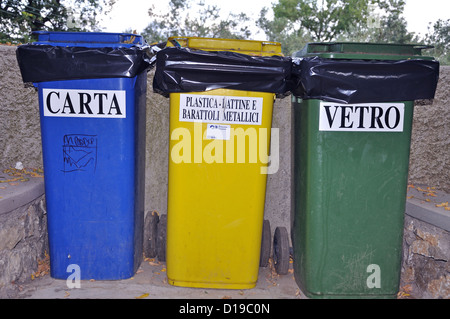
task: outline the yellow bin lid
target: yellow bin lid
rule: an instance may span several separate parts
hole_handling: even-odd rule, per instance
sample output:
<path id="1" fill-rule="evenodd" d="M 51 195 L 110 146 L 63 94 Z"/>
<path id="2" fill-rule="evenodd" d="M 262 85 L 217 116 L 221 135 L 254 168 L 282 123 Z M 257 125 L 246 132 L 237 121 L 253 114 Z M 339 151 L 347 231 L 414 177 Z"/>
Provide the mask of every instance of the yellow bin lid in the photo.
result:
<path id="1" fill-rule="evenodd" d="M 166 47 L 180 46 L 205 51 L 228 51 L 257 56 L 270 56 L 277 55 L 282 56 L 281 49 L 281 43 L 268 41 L 245 40 L 213 38 L 191 37 L 169 37 Z"/>

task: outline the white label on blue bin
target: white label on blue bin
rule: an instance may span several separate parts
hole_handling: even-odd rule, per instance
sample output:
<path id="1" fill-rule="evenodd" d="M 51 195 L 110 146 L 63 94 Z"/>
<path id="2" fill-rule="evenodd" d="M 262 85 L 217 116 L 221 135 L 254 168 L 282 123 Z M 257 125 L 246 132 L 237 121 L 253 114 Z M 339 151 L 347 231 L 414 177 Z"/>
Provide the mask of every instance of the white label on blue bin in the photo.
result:
<path id="1" fill-rule="evenodd" d="M 93 118 L 126 118 L 126 91 L 122 90 L 96 90 L 52 89 L 43 89 L 43 108 L 44 116 L 49 117 L 70 117 Z"/>
<path id="2" fill-rule="evenodd" d="M 229 125 L 211 124 L 207 124 L 206 139 L 228 140 L 230 140 L 230 130 L 231 126 Z"/>
<path id="3" fill-rule="evenodd" d="M 404 103 L 374 103 L 352 104 L 343 104 L 321 101 L 320 106 L 319 131 L 354 131 L 377 132 L 403 132 L 404 126 L 404 115 L 405 107 Z"/>
<path id="4" fill-rule="evenodd" d="M 217 123 L 230 124 L 253 125 L 261 125 L 262 121 L 263 102 L 263 98 L 251 97 L 227 96 L 204 95 L 190 94 L 180 94 L 180 108 L 179 121 L 188 122 L 198 122 Z"/>

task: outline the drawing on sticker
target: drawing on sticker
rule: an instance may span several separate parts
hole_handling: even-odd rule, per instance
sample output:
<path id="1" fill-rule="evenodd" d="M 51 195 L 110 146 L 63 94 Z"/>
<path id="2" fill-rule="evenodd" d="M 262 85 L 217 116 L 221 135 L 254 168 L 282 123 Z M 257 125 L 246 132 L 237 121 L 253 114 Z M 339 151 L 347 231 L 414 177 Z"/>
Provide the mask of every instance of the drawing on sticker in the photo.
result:
<path id="1" fill-rule="evenodd" d="M 97 135 L 72 134 L 70 135 L 65 135 L 63 141 L 63 151 L 64 167 L 63 172 L 67 173 L 79 171 L 86 171 L 91 170 L 95 171 L 97 163 Z"/>

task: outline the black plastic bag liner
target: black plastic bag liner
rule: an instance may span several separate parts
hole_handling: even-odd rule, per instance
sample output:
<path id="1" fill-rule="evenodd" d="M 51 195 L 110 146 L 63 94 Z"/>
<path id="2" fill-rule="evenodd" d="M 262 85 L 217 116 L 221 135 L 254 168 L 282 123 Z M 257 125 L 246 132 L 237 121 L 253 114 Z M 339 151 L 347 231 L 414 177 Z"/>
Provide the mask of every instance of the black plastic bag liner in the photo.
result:
<path id="1" fill-rule="evenodd" d="M 165 96 L 169 93 L 192 92 L 199 92 L 222 88 L 228 89 L 276 93 L 282 95 L 290 91 L 298 85 L 296 77 L 291 78 L 292 62 L 290 58 L 278 56 L 252 56 L 244 54 L 226 51 L 204 51 L 178 47 L 167 47 L 157 53 L 156 68 L 153 84 L 154 91 Z"/>
<path id="2" fill-rule="evenodd" d="M 409 101 L 421 99 L 430 99 L 434 98 L 439 76 L 439 62 L 430 60 L 421 60 L 417 59 L 396 61 L 392 60 L 359 60 L 327 59 L 316 56 L 294 59 L 293 73 L 300 79 L 301 84 L 293 91 L 294 95 L 306 99 L 319 99 L 331 102 L 354 104 L 355 103 Z"/>
<path id="3" fill-rule="evenodd" d="M 38 82 L 81 79 L 131 77 L 135 76 L 149 68 L 150 64 L 150 58 L 147 51 L 148 47 L 144 46 L 133 46 L 129 48 L 93 47 L 78 47 L 56 46 L 37 44 L 26 44 L 18 47 L 16 53 L 23 80 L 23 82 Z"/>

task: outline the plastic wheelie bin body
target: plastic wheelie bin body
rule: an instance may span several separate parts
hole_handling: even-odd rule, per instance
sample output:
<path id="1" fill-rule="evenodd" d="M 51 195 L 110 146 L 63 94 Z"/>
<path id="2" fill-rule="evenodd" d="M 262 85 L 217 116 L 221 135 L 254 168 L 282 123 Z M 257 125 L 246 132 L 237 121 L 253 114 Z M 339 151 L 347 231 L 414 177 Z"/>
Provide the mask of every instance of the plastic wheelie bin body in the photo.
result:
<path id="1" fill-rule="evenodd" d="M 51 276 L 60 279 L 67 279 L 75 269 L 80 269 L 74 278 L 104 280 L 116 280 L 132 277 L 142 260 L 142 250 L 144 199 L 145 139 L 145 130 L 147 73 L 143 72 L 131 77 L 99 78 L 89 78 L 90 70 L 86 69 L 86 78 L 39 82 L 34 84 L 38 88 L 39 98 L 48 226 L 50 265 Z M 57 47 L 76 47 L 87 52 L 83 61 L 87 64 L 92 63 L 93 69 L 105 67 L 101 61 L 93 59 L 89 52 L 93 48 L 121 49 L 143 44 L 142 38 L 133 35 L 98 33 L 53 33 L 41 32 L 36 46 L 46 45 L 50 51 Z M 47 59 L 59 59 L 57 55 Z M 67 68 L 67 77 L 72 72 Z"/>
<path id="2" fill-rule="evenodd" d="M 200 92 L 170 93 L 170 139 L 167 225 L 167 274 L 169 283 L 176 286 L 233 289 L 249 289 L 256 285 L 259 269 L 267 174 L 261 173 L 267 166 L 271 132 L 272 114 L 275 93 L 224 89 L 220 88 Z M 259 56 L 281 54 L 280 46 L 273 43 L 266 45 L 259 41 L 247 41 L 199 38 L 170 38 L 168 46 L 178 46 L 207 51 L 230 51 Z"/>
<path id="3" fill-rule="evenodd" d="M 370 101 L 352 103 L 333 101 L 333 93 L 346 91 L 346 85 L 355 87 L 352 93 L 358 94 L 358 85 L 345 83 L 340 80 L 331 81 L 335 87 L 329 89 L 328 101 L 323 99 L 292 97 L 295 126 L 294 133 L 294 190 L 295 201 L 291 225 L 291 234 L 294 250 L 294 273 L 297 283 L 305 294 L 312 298 L 395 298 L 398 291 L 401 267 L 404 215 L 408 176 L 409 155 L 414 101 Z M 361 64 L 384 60 L 433 59 L 421 56 L 414 46 L 379 45 L 342 43 L 311 44 L 297 54 L 301 57 L 316 56 L 337 64 L 330 73 L 348 74 L 359 71 L 347 65 L 339 65 L 339 60 L 357 61 Z M 378 77 L 386 79 L 391 73 L 382 67 L 372 69 L 357 81 L 364 81 Z M 412 81 L 406 76 L 402 81 Z M 387 89 L 381 88 L 380 94 Z"/>

